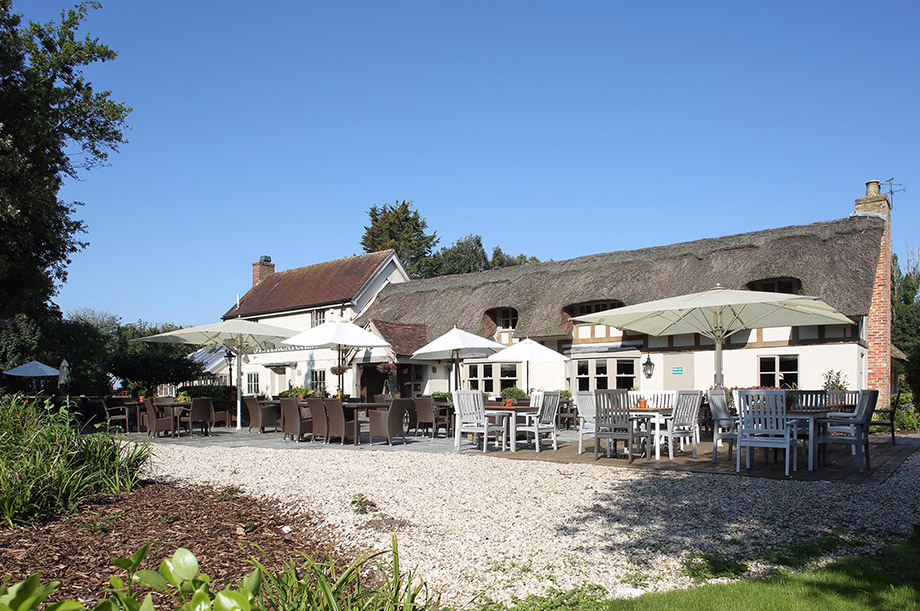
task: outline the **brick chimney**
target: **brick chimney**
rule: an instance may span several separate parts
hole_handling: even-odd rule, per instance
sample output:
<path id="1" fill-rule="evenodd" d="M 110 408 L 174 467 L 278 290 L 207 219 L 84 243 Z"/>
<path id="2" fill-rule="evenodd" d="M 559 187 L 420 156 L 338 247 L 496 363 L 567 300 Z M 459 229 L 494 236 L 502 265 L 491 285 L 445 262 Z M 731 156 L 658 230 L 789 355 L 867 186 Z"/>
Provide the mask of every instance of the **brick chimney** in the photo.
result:
<path id="1" fill-rule="evenodd" d="M 274 273 L 275 269 L 275 265 L 272 262 L 271 257 L 267 255 L 262 255 L 258 261 L 252 264 L 252 286 L 256 286 L 265 278 Z"/>
<path id="2" fill-rule="evenodd" d="M 891 381 L 891 323 L 892 317 L 891 290 L 891 246 L 890 229 L 891 205 L 887 195 L 880 193 L 880 180 L 871 180 L 866 183 L 866 196 L 855 200 L 857 214 L 875 215 L 884 218 L 886 224 L 881 241 L 870 309 L 866 322 L 866 331 L 868 346 L 868 388 L 879 390 L 878 408 L 888 407 L 890 403 Z"/>

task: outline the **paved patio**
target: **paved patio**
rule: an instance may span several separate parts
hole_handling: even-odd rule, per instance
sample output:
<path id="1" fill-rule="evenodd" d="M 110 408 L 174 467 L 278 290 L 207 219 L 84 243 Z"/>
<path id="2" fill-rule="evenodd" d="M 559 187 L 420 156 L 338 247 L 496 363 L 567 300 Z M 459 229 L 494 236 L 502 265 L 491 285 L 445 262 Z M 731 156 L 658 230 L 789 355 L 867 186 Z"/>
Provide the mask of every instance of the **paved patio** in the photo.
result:
<path id="1" fill-rule="evenodd" d="M 734 453 L 728 460 L 727 447 L 720 447 L 715 464 L 711 461 L 712 443 L 704 438 L 699 446 L 697 459 L 692 458 L 689 447 L 670 461 L 665 450 L 662 460 L 639 457 L 629 464 L 621 452 L 621 457 L 605 458 L 603 451 L 596 462 L 593 456 L 593 439 L 587 439 L 584 454 L 577 454 L 577 433 L 573 430 L 561 430 L 559 434 L 559 450 L 553 451 L 546 441 L 539 454 L 531 446 L 525 448 L 521 442 L 517 452 L 489 450 L 484 456 L 502 459 L 540 461 L 568 464 L 591 464 L 657 471 L 674 471 L 736 475 Z M 344 452 L 393 451 L 406 451 L 424 453 L 454 453 L 454 440 L 441 437 L 434 439 L 422 436 L 408 435 L 406 445 L 396 440 L 391 447 L 381 439 L 370 445 L 367 430 L 363 431 L 360 445 L 356 446 L 349 440 L 346 444 L 283 440 L 281 432 L 262 433 L 216 427 L 210 437 L 195 434 L 191 437 L 149 439 L 155 444 L 179 444 L 193 447 L 268 448 L 308 451 L 324 448 L 335 448 Z M 833 445 L 829 448 L 827 464 L 821 465 L 814 471 L 808 472 L 806 449 L 800 444 L 798 471 L 793 473 L 792 479 L 806 481 L 830 481 L 851 483 L 882 484 L 920 445 L 920 434 L 898 435 L 896 445 L 891 445 L 890 435 L 875 435 L 870 440 L 871 468 L 860 474 L 849 446 Z M 753 452 L 751 469 L 745 469 L 743 454 L 741 475 L 785 480 L 783 455 L 765 457 L 762 449 Z M 483 454 L 465 437 L 461 445 L 461 452 Z M 146 434 L 131 433 L 130 438 L 147 439 Z"/>

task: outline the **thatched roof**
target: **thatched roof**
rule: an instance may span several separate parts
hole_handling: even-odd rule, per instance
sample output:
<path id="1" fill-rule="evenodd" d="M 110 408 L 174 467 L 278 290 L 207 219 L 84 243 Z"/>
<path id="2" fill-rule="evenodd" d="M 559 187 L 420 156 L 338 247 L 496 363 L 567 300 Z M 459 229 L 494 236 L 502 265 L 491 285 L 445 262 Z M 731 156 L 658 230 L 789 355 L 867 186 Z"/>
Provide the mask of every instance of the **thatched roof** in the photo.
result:
<path id="1" fill-rule="evenodd" d="M 780 228 L 638 250 L 613 252 L 572 259 L 414 281 L 387 286 L 363 318 L 426 325 L 429 337 L 437 337 L 454 326 L 488 337 L 494 333 L 494 325 L 485 313 L 492 308 L 511 307 L 518 311 L 517 337 L 546 337 L 567 335 L 572 331 L 568 316 L 562 312 L 566 306 L 593 301 L 620 301 L 627 305 L 710 289 L 718 283 L 727 288 L 743 289 L 751 282 L 773 278 L 798 278 L 804 294 L 817 296 L 849 316 L 864 316 L 868 313 L 885 222 L 877 217 L 855 216 L 846 219 Z"/>

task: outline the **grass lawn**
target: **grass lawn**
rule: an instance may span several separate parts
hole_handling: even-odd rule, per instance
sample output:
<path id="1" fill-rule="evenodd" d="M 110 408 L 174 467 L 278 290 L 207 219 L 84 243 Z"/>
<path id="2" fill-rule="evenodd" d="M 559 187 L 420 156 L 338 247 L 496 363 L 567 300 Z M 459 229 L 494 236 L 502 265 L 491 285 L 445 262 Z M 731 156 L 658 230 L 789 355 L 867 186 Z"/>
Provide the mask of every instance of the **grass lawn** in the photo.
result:
<path id="1" fill-rule="evenodd" d="M 571 591 L 545 598 L 532 598 L 507 608 L 519 611 L 547 611 L 551 609 L 608 610 L 620 611 L 673 609 L 688 610 L 733 609 L 784 610 L 805 610 L 896 609 L 903 611 L 920 608 L 920 540 L 909 543 L 895 544 L 876 557 L 850 557 L 839 560 L 819 570 L 790 573 L 762 579 L 746 579 L 731 583 L 705 585 L 685 590 L 647 594 L 630 600 L 606 600 L 599 596 L 597 590 L 587 589 Z M 483 605 L 481 609 L 490 611 L 504 608 L 498 605 Z"/>

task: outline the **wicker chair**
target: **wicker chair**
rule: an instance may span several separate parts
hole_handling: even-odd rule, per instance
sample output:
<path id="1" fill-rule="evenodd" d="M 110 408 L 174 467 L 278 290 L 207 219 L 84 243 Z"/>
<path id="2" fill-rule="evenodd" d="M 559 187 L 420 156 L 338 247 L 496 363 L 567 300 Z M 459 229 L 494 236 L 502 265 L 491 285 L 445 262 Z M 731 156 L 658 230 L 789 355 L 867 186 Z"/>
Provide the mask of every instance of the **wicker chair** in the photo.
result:
<path id="1" fill-rule="evenodd" d="M 253 396 L 248 396 L 243 398 L 249 413 L 249 431 L 255 428 L 261 433 L 265 433 L 265 427 L 269 425 L 273 426 L 276 431 L 280 430 L 279 421 L 279 414 L 274 408 L 263 406 L 259 403 L 258 398 Z"/>
<path id="2" fill-rule="evenodd" d="M 325 441 L 328 443 L 332 437 L 339 437 L 342 445 L 344 445 L 346 437 L 355 433 L 348 433 L 354 430 L 356 414 L 352 411 L 346 416 L 341 399 L 324 399 L 324 405 L 328 422 Z"/>
<path id="3" fill-rule="evenodd" d="M 419 429 L 424 425 L 425 430 L 432 430 L 432 438 L 436 437 L 439 430 L 442 426 L 445 430 L 445 434 L 449 436 L 450 423 L 449 421 L 448 410 L 442 407 L 435 406 L 432 397 L 418 397 L 413 400 L 416 412 L 416 437 L 419 433 Z"/>
<path id="4" fill-rule="evenodd" d="M 171 413 L 165 415 L 149 396 L 144 399 L 145 411 L 145 417 L 148 436 L 158 437 L 160 432 L 166 432 L 173 436 L 175 435 L 175 421 Z"/>
<path id="5" fill-rule="evenodd" d="M 285 440 L 289 435 L 295 442 L 299 442 L 305 434 L 312 434 L 312 419 L 308 417 L 305 418 L 301 412 L 296 398 L 290 397 L 283 397 L 281 400 L 281 410 L 284 417 L 283 436 Z"/>
<path id="6" fill-rule="evenodd" d="M 328 425 L 328 420 L 323 398 L 318 397 L 308 397 L 307 402 L 310 411 L 312 423 L 311 436 L 311 442 L 321 438 L 325 439 L 327 437 Z"/>
<path id="7" fill-rule="evenodd" d="M 203 435 L 210 436 L 214 421 L 214 408 L 210 398 L 192 398 L 191 405 L 187 412 L 180 416 L 180 425 L 184 423 L 188 431 L 191 436 L 193 424 L 200 423 Z"/>
<path id="8" fill-rule="evenodd" d="M 403 427 L 406 409 L 408 406 L 412 405 L 412 399 L 394 399 L 387 410 L 371 410 L 369 414 L 370 422 L 370 438 L 369 440 L 372 444 L 375 437 L 384 437 L 391 446 L 393 437 L 401 437 L 404 445 L 406 443 L 405 432 Z"/>

